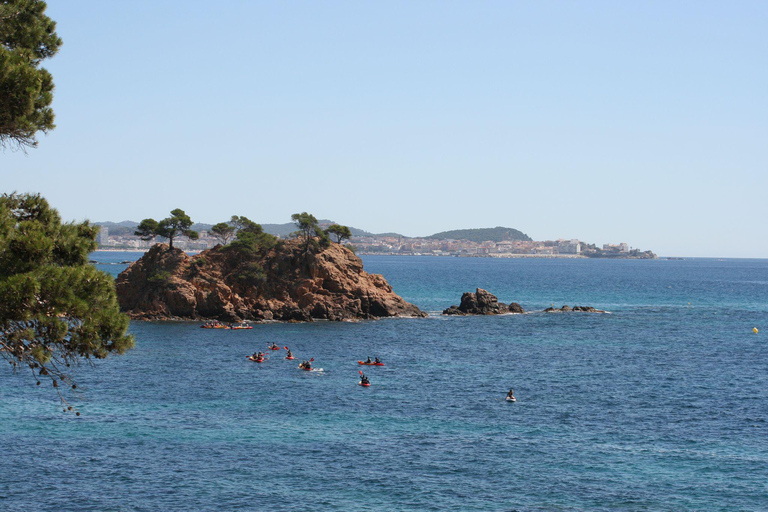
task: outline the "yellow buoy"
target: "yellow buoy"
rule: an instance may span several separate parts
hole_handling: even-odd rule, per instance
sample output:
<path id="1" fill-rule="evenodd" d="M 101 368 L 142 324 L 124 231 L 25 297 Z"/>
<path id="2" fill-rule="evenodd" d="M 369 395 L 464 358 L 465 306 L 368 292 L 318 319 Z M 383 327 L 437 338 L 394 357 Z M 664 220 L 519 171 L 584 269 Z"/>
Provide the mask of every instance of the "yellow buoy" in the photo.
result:
<path id="1" fill-rule="evenodd" d="M 753 331 L 756 335 L 759 332 L 757 327 L 753 327 Z"/>

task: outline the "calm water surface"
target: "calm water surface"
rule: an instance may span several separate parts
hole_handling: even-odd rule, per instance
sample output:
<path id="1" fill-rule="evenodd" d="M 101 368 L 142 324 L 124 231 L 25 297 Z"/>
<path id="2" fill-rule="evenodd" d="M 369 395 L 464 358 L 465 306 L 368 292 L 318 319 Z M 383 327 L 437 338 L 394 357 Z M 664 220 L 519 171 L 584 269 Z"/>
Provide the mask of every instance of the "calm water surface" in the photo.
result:
<path id="1" fill-rule="evenodd" d="M 394 319 L 355 323 L 267 324 L 245 331 L 204 331 L 195 323 L 131 323 L 138 345 L 129 354 L 75 369 L 84 395 L 78 404 L 82 417 L 62 414 L 53 390 L 38 388 L 27 374 L 0 373 L 0 429 L 6 442 L 0 465 L 0 510 L 290 510 L 308 508 L 339 510 L 768 510 L 768 260 L 629 261 L 516 259 L 511 260 L 366 256 L 365 270 L 384 274 L 399 295 L 433 313 L 427 319 Z M 436 314 L 476 287 L 486 288 L 505 302 L 517 301 L 527 310 L 540 310 L 552 304 L 589 305 L 612 311 L 609 315 L 535 313 L 494 317 L 444 318 Z M 322 372 L 302 372 L 279 351 L 259 366 L 244 357 L 272 342 L 290 347 L 298 358 L 313 358 Z M 100 268 L 116 275 L 136 253 L 94 253 Z M 380 356 L 388 366 L 366 369 L 373 386 L 359 388 L 357 359 Z M 518 403 L 506 403 L 502 397 L 513 386 Z"/>

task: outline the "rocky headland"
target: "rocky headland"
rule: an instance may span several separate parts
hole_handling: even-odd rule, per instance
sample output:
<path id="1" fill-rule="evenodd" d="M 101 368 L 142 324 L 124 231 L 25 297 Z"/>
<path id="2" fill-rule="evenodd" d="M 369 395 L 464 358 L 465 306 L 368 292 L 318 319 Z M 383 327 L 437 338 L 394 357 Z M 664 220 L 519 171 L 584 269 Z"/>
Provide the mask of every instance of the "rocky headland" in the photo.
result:
<path id="1" fill-rule="evenodd" d="M 483 289 L 477 288 L 475 292 L 467 292 L 462 295 L 460 305 L 454 305 L 442 311 L 444 315 L 494 315 L 510 313 L 524 313 L 523 307 L 516 303 L 507 304 L 499 302 L 496 296 Z"/>
<path id="2" fill-rule="evenodd" d="M 308 246 L 297 240 L 288 240 L 256 253 L 241 252 L 229 246 L 217 246 L 193 256 L 164 244 L 157 244 L 118 276 L 116 286 L 121 309 L 134 319 L 152 320 L 175 319 L 217 319 L 222 321 L 261 320 L 294 321 L 331 320 L 335 321 L 371 319 L 398 316 L 422 317 L 427 315 L 416 306 L 407 302 L 394 292 L 382 275 L 365 273 L 361 259 L 342 245 L 332 244 L 326 247 Z"/>

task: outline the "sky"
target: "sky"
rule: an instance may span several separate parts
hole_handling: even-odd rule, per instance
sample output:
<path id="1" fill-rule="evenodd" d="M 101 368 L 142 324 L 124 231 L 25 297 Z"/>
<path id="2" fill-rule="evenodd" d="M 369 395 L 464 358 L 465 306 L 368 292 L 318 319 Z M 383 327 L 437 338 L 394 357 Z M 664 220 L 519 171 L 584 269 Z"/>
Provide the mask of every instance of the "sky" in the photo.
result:
<path id="1" fill-rule="evenodd" d="M 536 240 L 575 239 L 598 244 L 622 242 L 664 256 L 768 258 L 768 1 L 619 1 L 291 1 L 49 0 L 47 12 L 64 42 L 58 55 L 42 64 L 54 75 L 56 129 L 40 137 L 37 150 L 0 152 L 0 192 L 40 192 L 69 221 L 116 221 L 166 218 L 172 209 L 181 208 L 196 222 L 217 223 L 239 214 L 261 223 L 288 223 L 292 213 L 303 212 L 373 232 L 394 232 L 421 237 L 445 230 L 501 226 L 517 228 Z"/>

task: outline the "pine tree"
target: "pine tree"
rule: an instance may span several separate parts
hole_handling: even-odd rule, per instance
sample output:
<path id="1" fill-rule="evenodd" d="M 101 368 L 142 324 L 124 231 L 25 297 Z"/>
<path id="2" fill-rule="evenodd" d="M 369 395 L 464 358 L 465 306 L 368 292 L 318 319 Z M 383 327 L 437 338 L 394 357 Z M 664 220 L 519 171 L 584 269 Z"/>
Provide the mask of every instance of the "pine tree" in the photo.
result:
<path id="1" fill-rule="evenodd" d="M 39 0 L 1 0 L 0 5 L 0 147 L 23 148 L 38 146 L 35 136 L 38 131 L 46 132 L 54 128 L 54 113 L 50 107 L 53 97 L 54 84 L 51 74 L 40 66 L 41 61 L 56 54 L 62 42 L 55 31 L 56 24 L 45 15 L 46 3 Z"/>
<path id="2" fill-rule="evenodd" d="M 0 195 L 0 354 L 16 370 L 29 368 L 38 381 L 48 379 L 66 404 L 67 390 L 77 389 L 68 368 L 82 359 L 105 358 L 111 353 L 122 354 L 134 345 L 133 337 L 127 334 L 129 318 L 120 312 L 113 279 L 89 263 L 88 254 L 95 249 L 98 229 L 87 222 L 62 224 L 59 214 L 39 195 L 20 194 Z"/>

